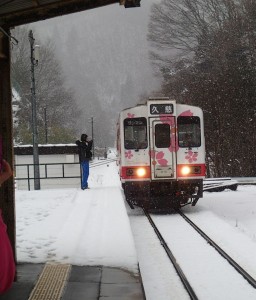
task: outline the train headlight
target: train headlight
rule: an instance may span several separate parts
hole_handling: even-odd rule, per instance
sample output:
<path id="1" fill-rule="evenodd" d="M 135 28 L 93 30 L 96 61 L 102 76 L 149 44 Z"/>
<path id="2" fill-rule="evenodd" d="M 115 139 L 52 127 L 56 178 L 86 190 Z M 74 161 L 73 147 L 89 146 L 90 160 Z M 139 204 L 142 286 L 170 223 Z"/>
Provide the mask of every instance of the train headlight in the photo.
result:
<path id="1" fill-rule="evenodd" d="M 122 178 L 133 179 L 141 179 L 150 178 L 150 166 L 131 166 L 133 167 L 129 167 L 123 168 L 122 173 Z"/>
<path id="2" fill-rule="evenodd" d="M 144 168 L 138 168 L 137 171 L 137 176 L 140 177 L 144 177 L 146 174 L 146 169 Z"/>
<path id="3" fill-rule="evenodd" d="M 189 166 L 183 166 L 181 169 L 181 174 L 184 176 L 188 175 L 189 173 L 190 175 L 191 170 Z"/>

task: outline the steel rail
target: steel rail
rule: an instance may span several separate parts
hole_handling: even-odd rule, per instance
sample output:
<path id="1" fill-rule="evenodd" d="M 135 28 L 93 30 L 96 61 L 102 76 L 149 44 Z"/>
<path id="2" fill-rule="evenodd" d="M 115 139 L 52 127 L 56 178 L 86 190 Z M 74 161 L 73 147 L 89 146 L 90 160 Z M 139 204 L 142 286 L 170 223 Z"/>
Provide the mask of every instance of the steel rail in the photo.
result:
<path id="1" fill-rule="evenodd" d="M 193 222 L 183 213 L 179 210 L 178 211 L 178 212 L 194 229 L 216 250 L 218 251 L 220 255 L 226 259 L 236 270 L 238 272 L 247 280 L 249 284 L 256 288 L 256 280 L 249 274 L 237 263 L 220 247 L 205 233 Z"/>
<path id="2" fill-rule="evenodd" d="M 104 160 L 101 162 L 94 162 L 90 163 L 90 167 L 95 167 L 104 165 L 112 162 L 117 161 L 114 159 L 110 159 L 108 160 Z"/>
<path id="3" fill-rule="evenodd" d="M 175 257 L 168 246 L 163 237 L 156 226 L 148 212 L 144 209 L 143 209 L 145 214 L 154 230 L 161 244 L 164 248 L 175 269 L 183 284 L 191 299 L 196 300 L 198 300 L 198 298 L 195 293 L 189 282 L 178 263 Z"/>

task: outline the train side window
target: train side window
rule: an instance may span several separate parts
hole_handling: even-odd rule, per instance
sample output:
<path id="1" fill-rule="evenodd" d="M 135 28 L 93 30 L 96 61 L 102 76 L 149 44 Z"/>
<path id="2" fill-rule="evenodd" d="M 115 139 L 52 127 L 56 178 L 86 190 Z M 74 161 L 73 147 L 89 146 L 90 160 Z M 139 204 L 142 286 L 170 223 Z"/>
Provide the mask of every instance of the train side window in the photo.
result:
<path id="1" fill-rule="evenodd" d="M 147 134 L 147 122 L 146 118 L 142 117 L 140 118 L 128 118 L 124 120 L 124 145 L 125 149 L 145 149 L 148 147 Z"/>
<path id="2" fill-rule="evenodd" d="M 201 135 L 200 118 L 195 116 L 179 116 L 177 119 L 178 135 L 178 139 L 179 147 L 200 147 L 201 145 Z"/>
<path id="3" fill-rule="evenodd" d="M 170 135 L 170 125 L 168 124 L 156 124 L 155 127 L 155 144 L 157 148 L 166 148 L 170 147 L 171 138 Z"/>

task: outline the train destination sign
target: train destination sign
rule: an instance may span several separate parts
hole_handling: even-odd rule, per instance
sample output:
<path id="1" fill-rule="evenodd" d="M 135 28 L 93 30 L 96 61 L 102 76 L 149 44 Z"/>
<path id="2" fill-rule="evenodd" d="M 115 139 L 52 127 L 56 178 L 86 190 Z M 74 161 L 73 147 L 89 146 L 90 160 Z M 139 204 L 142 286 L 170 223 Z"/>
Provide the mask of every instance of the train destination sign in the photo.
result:
<path id="1" fill-rule="evenodd" d="M 124 120 L 124 126 L 141 126 L 146 125 L 146 120 L 143 116 L 143 118 L 129 118 Z"/>
<path id="2" fill-rule="evenodd" d="M 150 104 L 150 113 L 151 115 L 166 114 L 172 114 L 173 112 L 173 104 Z"/>

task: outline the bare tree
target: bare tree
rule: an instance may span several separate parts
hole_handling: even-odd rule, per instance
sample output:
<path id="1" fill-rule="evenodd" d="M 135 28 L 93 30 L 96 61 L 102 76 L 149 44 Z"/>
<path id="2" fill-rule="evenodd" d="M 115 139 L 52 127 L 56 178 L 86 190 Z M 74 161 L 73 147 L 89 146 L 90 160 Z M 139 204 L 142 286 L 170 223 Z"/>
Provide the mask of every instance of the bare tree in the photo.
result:
<path id="1" fill-rule="evenodd" d="M 38 65 L 35 69 L 36 91 L 38 131 L 40 143 L 45 143 L 45 138 L 46 128 L 48 133 L 48 142 L 53 143 L 65 143 L 74 141 L 77 127 L 77 123 L 80 113 L 75 101 L 74 101 L 72 89 L 67 87 L 60 64 L 55 55 L 53 43 L 49 41 L 45 44 L 40 44 L 40 61 Z M 27 27 L 19 27 L 14 30 L 12 34 L 19 40 L 18 46 L 14 46 L 12 50 L 12 82 L 13 86 L 20 96 L 19 106 L 19 110 L 16 114 L 19 125 L 15 127 L 14 135 L 16 142 L 23 143 L 31 143 L 32 139 L 31 128 L 31 97 L 30 52 L 28 36 L 29 31 Z"/>
<path id="2" fill-rule="evenodd" d="M 255 75 L 256 65 L 254 60 L 256 45 L 256 25 L 255 21 L 256 11 L 256 6 L 253 1 L 246 0 L 242 1 L 228 0 L 199 0 L 191 1 L 187 0 L 173 1 L 164 0 L 159 4 L 155 4 L 153 8 L 148 37 L 152 44 L 154 51 L 152 56 L 160 69 L 164 79 L 163 89 L 164 93 L 176 97 L 177 101 L 199 105 L 204 109 L 205 121 L 207 157 L 211 170 L 211 175 L 218 176 L 255 176 L 256 172 L 255 165 L 256 160 L 255 151 L 255 135 L 253 125 L 256 121 L 256 107 L 255 100 L 256 92 Z M 169 52 L 174 49 L 180 51 L 178 56 L 174 59 Z"/>

